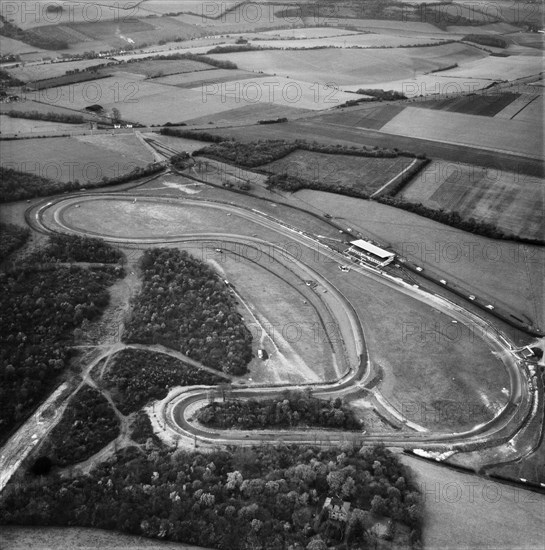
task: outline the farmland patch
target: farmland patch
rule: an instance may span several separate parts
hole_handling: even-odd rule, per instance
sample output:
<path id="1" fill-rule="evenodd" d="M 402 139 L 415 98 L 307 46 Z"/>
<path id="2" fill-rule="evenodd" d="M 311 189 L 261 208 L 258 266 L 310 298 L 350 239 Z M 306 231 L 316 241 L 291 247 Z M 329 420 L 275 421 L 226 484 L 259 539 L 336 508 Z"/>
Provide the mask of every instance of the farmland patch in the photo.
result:
<path id="1" fill-rule="evenodd" d="M 338 85 L 348 85 L 384 82 L 414 77 L 416 73 L 422 73 L 449 66 L 456 62 L 463 63 L 485 57 L 484 51 L 459 43 L 423 48 L 399 48 L 371 50 L 351 49 L 329 49 L 290 51 L 266 50 L 213 55 L 217 59 L 228 59 L 244 69 L 278 74 L 301 79 L 310 82 L 334 82 Z"/>
<path id="2" fill-rule="evenodd" d="M 352 190 L 372 194 L 413 163 L 414 159 L 405 157 L 385 158 L 360 157 L 348 155 L 334 155 L 305 151 L 296 151 L 283 158 L 261 166 L 260 169 L 277 174 L 285 174 L 289 176 L 322 183 L 333 186 L 337 186 L 342 190 Z"/>
<path id="3" fill-rule="evenodd" d="M 511 120 L 502 120 L 490 117 L 480 117 L 477 122 L 473 115 L 468 115 L 408 107 L 384 126 L 381 131 L 393 134 L 459 144 L 506 152 L 514 152 L 526 156 L 539 159 L 543 157 L 543 130 L 541 121 L 537 121 L 533 124 Z M 470 127 L 471 131 L 467 132 Z"/>
<path id="4" fill-rule="evenodd" d="M 434 161 L 416 176 L 412 182 L 401 194 L 404 199 L 437 209 L 443 209 L 448 212 L 459 212 L 464 219 L 473 218 L 496 225 L 507 233 L 530 239 L 541 239 L 545 233 L 545 221 L 542 216 L 545 206 L 545 187 L 542 180 L 510 172 L 490 170 L 472 165 Z"/>
<path id="5" fill-rule="evenodd" d="M 492 117 L 508 106 L 518 98 L 520 94 L 507 92 L 499 94 L 477 94 L 455 98 L 436 100 L 432 100 L 428 102 L 418 102 L 418 107 L 431 109 L 450 112 Z"/>

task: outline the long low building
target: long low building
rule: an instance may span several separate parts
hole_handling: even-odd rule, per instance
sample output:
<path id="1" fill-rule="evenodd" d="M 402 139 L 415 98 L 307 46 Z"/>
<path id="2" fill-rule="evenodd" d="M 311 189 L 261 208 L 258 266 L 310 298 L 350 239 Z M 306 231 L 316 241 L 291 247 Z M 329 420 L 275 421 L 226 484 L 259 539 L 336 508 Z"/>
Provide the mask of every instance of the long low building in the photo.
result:
<path id="1" fill-rule="evenodd" d="M 370 262 L 381 267 L 386 266 L 394 260 L 395 254 L 379 247 L 369 242 L 362 239 L 351 241 L 351 246 L 344 252 L 350 257 L 358 261 Z"/>

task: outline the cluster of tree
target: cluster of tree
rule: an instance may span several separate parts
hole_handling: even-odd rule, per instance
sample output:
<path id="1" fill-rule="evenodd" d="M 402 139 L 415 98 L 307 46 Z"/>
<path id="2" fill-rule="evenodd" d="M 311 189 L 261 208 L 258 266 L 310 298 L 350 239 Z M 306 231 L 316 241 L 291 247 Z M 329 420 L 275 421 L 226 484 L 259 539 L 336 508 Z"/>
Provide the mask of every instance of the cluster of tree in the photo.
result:
<path id="1" fill-rule="evenodd" d="M 233 53 L 252 51 L 270 50 L 281 49 L 273 47 L 264 47 L 258 46 L 248 43 L 239 43 L 235 44 L 221 46 L 217 46 L 207 51 L 206 55 Z"/>
<path id="2" fill-rule="evenodd" d="M 313 447 L 266 446 L 200 453 L 181 450 L 137 450 L 133 447 L 120 451 L 114 460 L 99 464 L 89 475 L 69 478 L 52 474 L 41 480 L 29 475 L 22 481 L 9 483 L 0 498 L 0 524 L 73 525 L 119 530 L 139 535 L 224 550 L 298 548 L 317 549 L 358 549 L 382 545 L 369 528 L 377 521 L 389 518 L 405 532 L 413 531 L 400 546 L 409 548 L 410 542 L 418 544 L 421 528 L 421 499 L 408 471 L 395 456 L 383 447 L 357 449 L 348 443 L 339 449 L 323 450 Z M 330 518 L 323 508 L 325 498 L 337 495 L 352 505 L 345 526 Z"/>
<path id="3" fill-rule="evenodd" d="M 138 410 L 152 400 L 159 400 L 165 398 L 170 388 L 178 386 L 202 385 L 215 385 L 221 383 L 223 379 L 208 372 L 189 365 L 171 356 L 146 350 L 126 349 L 117 354 L 103 379 L 112 396 L 119 410 L 125 415 Z"/>
<path id="4" fill-rule="evenodd" d="M 30 235 L 28 228 L 24 228 L 13 224 L 8 224 L 0 223 L 0 262 L 7 258 L 10 254 L 24 245 Z"/>
<path id="5" fill-rule="evenodd" d="M 0 88 L 18 86 L 22 86 L 23 82 L 14 77 L 7 71 L 3 69 L 0 69 Z"/>
<path id="6" fill-rule="evenodd" d="M 30 90 L 40 90 L 62 86 L 79 83 L 87 81 L 96 80 L 110 76 L 109 74 L 99 74 L 94 72 L 83 71 L 75 73 L 74 72 L 54 77 L 42 79 L 25 84 L 25 89 Z"/>
<path id="7" fill-rule="evenodd" d="M 392 90 L 376 89 L 366 89 L 360 88 L 354 93 L 370 96 L 379 100 L 389 101 L 396 100 L 402 100 L 408 98 L 401 92 Z"/>
<path id="8" fill-rule="evenodd" d="M 484 221 L 479 221 L 474 218 L 464 218 L 457 211 L 448 212 L 443 209 L 436 209 L 425 206 L 420 203 L 415 203 L 407 201 L 402 198 L 386 195 L 375 198 L 377 201 L 382 203 L 409 211 L 462 230 L 492 238 L 510 240 L 535 245 L 545 245 L 545 239 L 533 239 L 520 237 L 511 233 L 507 233 L 494 225 Z"/>
<path id="9" fill-rule="evenodd" d="M 18 118 L 49 121 L 71 124 L 81 124 L 86 122 L 86 119 L 81 115 L 61 113 L 49 112 L 44 113 L 37 111 L 21 111 L 11 110 L 4 113 L 8 116 L 14 118 Z"/>
<path id="10" fill-rule="evenodd" d="M 48 50 L 60 50 L 68 48 L 68 43 L 64 40 L 55 38 L 54 33 L 43 34 L 38 31 L 30 30 L 24 30 L 9 22 L 4 16 L 0 15 L 0 22 L 2 23 L 0 27 L 0 35 L 16 40 L 17 40 L 38 48 Z"/>
<path id="11" fill-rule="evenodd" d="M 279 117 L 275 119 L 270 119 L 258 120 L 258 124 L 272 124 L 288 122 L 288 118 L 286 117 Z"/>
<path id="12" fill-rule="evenodd" d="M 465 36 L 464 36 L 462 40 L 471 42 L 482 45 L 505 49 L 510 45 L 505 39 L 495 35 L 470 34 Z"/>
<path id="13" fill-rule="evenodd" d="M 152 444 L 160 445 L 161 443 L 160 439 L 155 435 L 149 416 L 143 411 L 139 411 L 132 421 L 130 427 L 130 436 L 133 441 L 140 444 L 146 444 L 151 439 Z"/>
<path id="14" fill-rule="evenodd" d="M 84 236 L 60 234 L 50 235 L 48 243 L 44 248 L 38 251 L 31 256 L 31 261 L 44 263 L 67 262 L 108 263 L 120 263 L 124 258 L 123 254 L 116 248 L 101 239 Z"/>
<path id="15" fill-rule="evenodd" d="M 158 248 L 147 250 L 142 257 L 143 287 L 135 302 L 131 317 L 126 324 L 124 339 L 129 342 L 150 343 L 160 343 L 180 351 L 184 354 L 208 366 L 229 374 L 241 375 L 247 370 L 246 366 L 252 357 L 251 343 L 252 336 L 236 309 L 236 299 L 213 269 L 185 252 L 175 249 Z"/>
<path id="16" fill-rule="evenodd" d="M 10 432 L 52 388 L 67 365 L 72 353 L 71 346 L 74 330 L 80 326 L 85 319 L 91 320 L 99 316 L 110 300 L 107 289 L 121 273 L 112 267 L 89 269 L 74 266 L 69 268 L 53 265 L 41 266 L 28 263 L 9 271 L 0 273 L 0 323 L 2 327 L 0 355 L 0 440 Z"/>
<path id="17" fill-rule="evenodd" d="M 52 464 L 63 467 L 86 460 L 102 449 L 106 445 L 117 437 L 119 433 L 119 419 L 105 397 L 97 390 L 89 386 L 85 385 L 72 397 L 60 421 L 52 431 L 46 445 L 40 452 L 51 460 Z"/>
<path id="18" fill-rule="evenodd" d="M 257 429 L 276 427 L 315 426 L 352 430 L 361 429 L 362 425 L 350 408 L 344 405 L 343 401 L 339 398 L 327 401 L 312 397 L 310 391 L 304 392 L 288 391 L 279 399 L 255 400 L 231 400 L 211 403 L 199 411 L 198 420 L 204 424 L 220 428 Z"/>
<path id="19" fill-rule="evenodd" d="M 7 202 L 55 194 L 68 191 L 75 191 L 83 187 L 100 187 L 120 184 L 156 174 L 164 169 L 164 165 L 160 163 L 151 163 L 142 168 L 138 167 L 126 174 L 110 178 L 104 177 L 99 181 L 81 183 L 77 180 L 67 182 L 57 181 L 34 174 L 0 166 L 0 202 Z"/>

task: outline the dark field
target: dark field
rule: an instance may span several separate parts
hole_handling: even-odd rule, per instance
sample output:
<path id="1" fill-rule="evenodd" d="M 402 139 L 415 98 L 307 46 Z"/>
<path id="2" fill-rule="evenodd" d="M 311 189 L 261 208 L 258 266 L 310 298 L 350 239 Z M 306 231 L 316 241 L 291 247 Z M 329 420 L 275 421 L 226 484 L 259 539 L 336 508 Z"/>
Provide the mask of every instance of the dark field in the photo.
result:
<path id="1" fill-rule="evenodd" d="M 505 107 L 511 103 L 521 95 L 512 92 L 499 95 L 486 95 L 482 94 L 449 99 L 427 101 L 419 102 L 412 106 L 444 111 L 482 116 L 493 117 Z"/>

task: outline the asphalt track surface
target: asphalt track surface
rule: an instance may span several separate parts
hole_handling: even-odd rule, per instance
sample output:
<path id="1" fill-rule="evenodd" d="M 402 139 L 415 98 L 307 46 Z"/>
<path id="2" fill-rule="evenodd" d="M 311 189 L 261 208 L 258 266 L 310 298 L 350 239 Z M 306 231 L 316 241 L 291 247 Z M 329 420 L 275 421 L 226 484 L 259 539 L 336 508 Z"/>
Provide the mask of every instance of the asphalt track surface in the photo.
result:
<path id="1" fill-rule="evenodd" d="M 469 449 L 477 445 L 490 446 L 510 440 L 528 420 L 536 396 L 528 388 L 528 373 L 525 365 L 516 354 L 512 345 L 507 338 L 481 317 L 442 297 L 416 288 L 402 280 L 371 267 L 351 267 L 363 278 L 369 278 L 427 304 L 478 332 L 503 362 L 509 374 L 510 382 L 509 400 L 507 406 L 493 419 L 466 432 L 452 433 L 439 432 L 434 433 L 405 421 L 405 425 L 414 431 L 395 431 L 378 434 L 329 430 L 269 430 L 261 431 L 213 430 L 197 425 L 188 419 L 196 408 L 209 402 L 210 391 L 220 398 L 220 390 L 203 386 L 186 388 L 170 394 L 160 407 L 165 429 L 178 438 L 215 446 L 223 444 L 248 445 L 281 441 L 305 444 L 336 445 L 350 440 L 360 444 L 371 444 L 381 441 L 390 447 L 448 449 Z M 352 364 L 337 381 L 311 384 L 313 395 L 320 397 L 336 397 L 356 389 L 374 394 L 379 410 L 400 416 L 372 385 L 373 361 L 367 356 L 363 331 L 356 311 L 336 287 L 320 273 L 292 257 L 289 261 L 301 271 L 301 278 L 312 278 L 329 290 L 337 304 L 334 309 Z M 63 211 L 83 202 L 105 199 L 130 202 L 135 198 L 129 194 L 96 193 L 64 197 L 35 205 L 27 212 L 27 218 L 38 231 L 100 235 L 105 240 L 128 246 L 155 245 L 193 241 L 256 244 L 271 244 L 250 236 L 219 233 L 202 233 L 146 238 L 103 234 L 82 228 L 74 229 L 63 222 Z M 195 205 L 223 210 L 261 225 L 269 230 L 316 252 L 316 245 L 320 244 L 319 253 L 338 263 L 345 263 L 346 257 L 321 243 L 317 237 L 302 232 L 266 214 L 230 204 L 196 199 L 169 199 L 139 194 L 137 200 L 154 204 L 169 203 L 185 208 Z M 304 385 L 256 385 L 241 387 L 233 386 L 232 398 L 277 398 L 287 389 L 301 389 Z"/>

